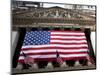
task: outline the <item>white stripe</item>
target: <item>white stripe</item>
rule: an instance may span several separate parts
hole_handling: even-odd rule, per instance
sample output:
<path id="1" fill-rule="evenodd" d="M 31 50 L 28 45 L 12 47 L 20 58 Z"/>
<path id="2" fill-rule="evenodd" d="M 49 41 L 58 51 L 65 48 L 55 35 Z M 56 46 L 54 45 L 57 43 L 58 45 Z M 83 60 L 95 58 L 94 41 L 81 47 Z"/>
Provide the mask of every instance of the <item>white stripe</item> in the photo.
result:
<path id="1" fill-rule="evenodd" d="M 49 41 L 52 43 L 53 42 L 57 42 L 60 43 L 58 42 L 63 43 L 80 43 L 84 42 L 87 43 L 87 41 L 85 40 L 53 40 Z"/>
<path id="2" fill-rule="evenodd" d="M 56 49 L 48 49 L 44 50 L 46 49 L 43 49 L 39 50 L 32 50 L 22 51 L 27 54 L 28 53 L 47 53 L 52 52 L 56 52 Z M 89 50 L 87 49 L 76 49 L 78 50 L 74 49 L 70 50 L 68 49 L 64 50 L 66 49 L 57 49 L 58 52 L 87 52 Z M 22 52 L 19 53 L 22 54 Z"/>
<path id="3" fill-rule="evenodd" d="M 29 57 L 36 58 L 56 58 L 57 57 L 56 54 L 51 54 L 49 55 L 29 55 Z M 66 58 L 73 57 L 82 57 L 86 56 L 87 58 L 88 54 L 70 54 L 66 55 L 64 54 L 60 54 L 60 57 Z M 20 55 L 19 60 L 24 59 L 24 58 L 25 57 L 21 56 Z"/>
<path id="4" fill-rule="evenodd" d="M 89 55 L 87 54 L 70 54 L 66 55 L 64 54 L 60 54 L 60 57 L 83 57 Z"/>
<path id="5" fill-rule="evenodd" d="M 87 49 L 79 49 L 75 50 L 77 49 L 69 50 L 59 49 L 58 52 L 87 52 L 89 50 Z"/>
<path id="6" fill-rule="evenodd" d="M 70 35 L 86 35 L 82 32 L 51 32 L 51 34 L 59 34 Z"/>
<path id="7" fill-rule="evenodd" d="M 29 55 L 29 57 L 36 58 L 56 58 L 57 57 L 56 54 L 51 54 L 49 55 Z M 23 55 L 22 57 L 21 55 L 19 58 L 20 61 L 20 59 L 24 59 Z"/>
<path id="8" fill-rule="evenodd" d="M 66 48 L 73 47 L 88 47 L 87 44 L 74 45 L 68 45 L 56 44 L 51 44 L 47 45 L 34 45 L 22 46 L 22 48 L 39 48 L 39 47 L 41 48 L 46 47 L 44 48 L 49 47 L 62 47 Z"/>
<path id="9" fill-rule="evenodd" d="M 60 38 L 65 39 L 71 39 L 69 38 L 78 39 L 86 39 L 86 37 L 84 36 L 79 37 L 81 36 L 51 36 L 51 38 L 58 38 L 62 39 Z"/>
<path id="10" fill-rule="evenodd" d="M 46 49 L 42 49 L 40 50 L 27 50 L 22 52 L 27 53 L 45 53 L 52 52 L 56 52 L 56 49 L 48 49 L 44 50 Z"/>

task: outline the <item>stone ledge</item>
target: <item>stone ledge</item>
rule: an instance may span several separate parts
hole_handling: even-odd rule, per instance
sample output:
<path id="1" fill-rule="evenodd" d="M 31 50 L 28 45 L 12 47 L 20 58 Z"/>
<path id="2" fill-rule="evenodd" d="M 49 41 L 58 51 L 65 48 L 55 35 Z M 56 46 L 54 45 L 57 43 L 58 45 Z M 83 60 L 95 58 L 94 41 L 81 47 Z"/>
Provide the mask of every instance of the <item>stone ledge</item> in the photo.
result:
<path id="1" fill-rule="evenodd" d="M 94 65 L 90 66 L 81 66 L 77 67 L 79 66 L 75 67 L 72 67 L 60 68 L 46 69 L 42 68 L 42 69 L 33 70 L 27 69 L 20 70 L 13 68 L 12 71 L 13 74 L 19 74 L 32 73 L 38 73 L 45 72 L 49 72 L 62 71 L 68 71 L 81 70 L 85 70 L 96 69 L 96 66 Z"/>

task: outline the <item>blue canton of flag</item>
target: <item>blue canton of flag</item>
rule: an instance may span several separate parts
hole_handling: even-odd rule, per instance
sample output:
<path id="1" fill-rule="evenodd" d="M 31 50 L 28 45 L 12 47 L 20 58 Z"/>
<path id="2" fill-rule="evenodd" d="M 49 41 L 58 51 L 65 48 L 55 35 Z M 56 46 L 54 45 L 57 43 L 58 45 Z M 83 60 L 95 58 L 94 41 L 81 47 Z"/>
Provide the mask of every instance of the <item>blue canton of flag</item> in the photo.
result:
<path id="1" fill-rule="evenodd" d="M 28 32 L 27 30 L 24 41 L 23 46 L 28 45 L 38 45 L 49 44 L 50 42 L 50 31 L 32 31 Z"/>

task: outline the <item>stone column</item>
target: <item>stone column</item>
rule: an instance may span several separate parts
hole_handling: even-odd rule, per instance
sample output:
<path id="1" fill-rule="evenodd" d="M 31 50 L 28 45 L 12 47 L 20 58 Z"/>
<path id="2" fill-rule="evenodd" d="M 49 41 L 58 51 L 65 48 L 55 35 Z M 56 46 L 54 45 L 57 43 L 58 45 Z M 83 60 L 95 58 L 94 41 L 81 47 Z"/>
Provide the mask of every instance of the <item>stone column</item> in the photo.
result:
<path id="1" fill-rule="evenodd" d="M 79 60 L 77 60 L 76 62 L 75 60 L 75 65 L 73 66 L 81 66 L 81 63 L 80 65 Z"/>
<path id="2" fill-rule="evenodd" d="M 33 63 L 30 68 L 31 69 L 38 69 L 38 64 L 37 63 Z"/>
<path id="3" fill-rule="evenodd" d="M 68 67 L 68 66 L 65 61 L 59 66 L 62 67 Z"/>
<path id="4" fill-rule="evenodd" d="M 94 65 L 89 61 L 87 61 L 87 65 L 89 66 Z"/>
<path id="5" fill-rule="evenodd" d="M 20 63 L 18 63 L 16 69 L 17 69 L 21 70 L 23 67 L 24 66 Z"/>
<path id="6" fill-rule="evenodd" d="M 45 67 L 51 69 L 53 68 L 52 62 L 48 62 L 47 66 Z"/>

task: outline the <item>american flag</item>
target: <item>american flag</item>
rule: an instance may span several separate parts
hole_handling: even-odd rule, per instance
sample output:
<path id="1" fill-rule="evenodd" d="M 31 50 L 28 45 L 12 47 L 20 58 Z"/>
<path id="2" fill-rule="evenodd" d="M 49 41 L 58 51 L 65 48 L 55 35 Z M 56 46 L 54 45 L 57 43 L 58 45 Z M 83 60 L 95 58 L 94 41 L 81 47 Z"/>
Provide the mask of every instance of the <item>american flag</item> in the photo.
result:
<path id="1" fill-rule="evenodd" d="M 25 64 L 33 65 L 32 64 L 34 63 L 34 59 L 31 57 L 27 56 L 27 58 L 26 56 L 24 60 Z"/>
<path id="2" fill-rule="evenodd" d="M 22 53 L 22 51 L 27 55 L 30 57 L 31 57 L 36 61 L 56 61 L 57 57 L 57 52 L 59 53 L 59 57 L 61 57 L 63 61 L 68 60 L 73 60 L 86 59 L 86 58 L 88 54 L 88 47 L 85 35 L 85 33 L 81 31 L 74 31 L 60 30 L 56 30 L 46 31 L 42 30 L 39 30 L 35 31 L 27 31 L 24 39 L 20 54 L 18 61 L 21 62 L 25 61 L 24 60 L 24 57 Z"/>
<path id="3" fill-rule="evenodd" d="M 63 60 L 62 59 L 59 55 L 58 51 L 56 51 L 57 53 L 57 61 L 59 64 L 63 64 Z"/>
<path id="4" fill-rule="evenodd" d="M 34 59 L 31 57 L 30 57 L 27 55 L 22 51 L 21 50 L 22 53 L 20 54 L 23 54 L 24 58 L 24 63 L 27 64 L 32 65 L 34 63 Z"/>

